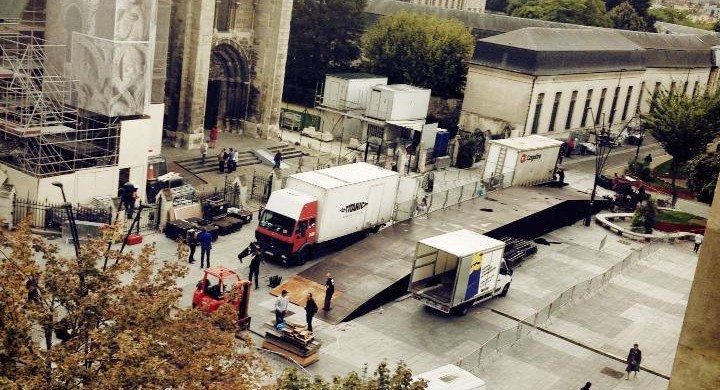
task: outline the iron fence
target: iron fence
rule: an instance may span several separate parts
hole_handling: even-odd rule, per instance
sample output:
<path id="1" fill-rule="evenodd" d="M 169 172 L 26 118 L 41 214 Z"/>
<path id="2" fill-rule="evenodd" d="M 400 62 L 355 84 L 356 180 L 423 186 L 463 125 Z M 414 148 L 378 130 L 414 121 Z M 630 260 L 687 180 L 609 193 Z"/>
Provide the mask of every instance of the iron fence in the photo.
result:
<path id="1" fill-rule="evenodd" d="M 255 175 L 253 175 L 252 182 L 250 194 L 250 198 L 257 200 L 261 202 L 267 202 L 270 196 L 272 189 L 272 180 L 270 177 L 266 177 Z"/>
<path id="2" fill-rule="evenodd" d="M 640 250 L 625 257 L 621 262 L 617 263 L 603 273 L 592 278 L 581 282 L 565 290 L 555 299 L 547 305 L 529 316 L 521 320 L 514 326 L 499 332 L 474 351 L 458 359 L 454 364 L 462 368 L 470 371 L 479 367 L 485 362 L 489 362 L 507 348 L 517 343 L 524 337 L 529 335 L 538 328 L 543 326 L 562 310 L 571 306 L 574 302 L 586 298 L 608 284 L 615 277 L 621 274 L 629 267 L 645 259 L 658 249 L 654 244 L 649 244 Z"/>

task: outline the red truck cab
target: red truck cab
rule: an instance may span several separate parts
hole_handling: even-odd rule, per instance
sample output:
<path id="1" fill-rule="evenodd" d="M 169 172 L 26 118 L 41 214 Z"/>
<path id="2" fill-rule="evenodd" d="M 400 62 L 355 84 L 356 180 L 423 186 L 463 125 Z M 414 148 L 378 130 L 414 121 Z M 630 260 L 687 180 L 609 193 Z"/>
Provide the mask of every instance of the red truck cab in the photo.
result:
<path id="1" fill-rule="evenodd" d="M 259 224 L 256 230 L 255 235 L 262 254 L 289 264 L 304 264 L 312 255 L 313 247 L 317 240 L 317 224 L 318 202 L 316 198 L 298 191 L 290 189 L 282 189 L 273 192 L 265 208 L 259 217 Z"/>

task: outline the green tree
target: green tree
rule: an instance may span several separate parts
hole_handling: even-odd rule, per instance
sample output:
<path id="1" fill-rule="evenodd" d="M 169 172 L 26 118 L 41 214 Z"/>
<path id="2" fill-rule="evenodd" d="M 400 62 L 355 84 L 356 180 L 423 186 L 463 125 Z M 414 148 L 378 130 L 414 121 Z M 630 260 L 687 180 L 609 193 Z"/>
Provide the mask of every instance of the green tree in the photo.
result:
<path id="1" fill-rule="evenodd" d="M 486 11 L 492 11 L 501 13 L 505 13 L 507 10 L 508 4 L 508 0 L 487 0 L 485 8 Z"/>
<path id="2" fill-rule="evenodd" d="M 360 56 L 360 38 L 366 26 L 366 19 L 364 11 L 366 0 L 295 0 L 293 4 L 293 14 L 291 19 L 285 80 L 286 84 L 314 89 L 316 84 L 323 81 L 326 74 L 352 70 Z"/>
<path id="3" fill-rule="evenodd" d="M 363 369 L 361 375 L 357 373 L 353 372 L 344 377 L 334 377 L 330 383 L 318 376 L 311 378 L 298 372 L 296 369 L 291 369 L 284 372 L 282 376 L 278 378 L 277 385 L 278 390 L 392 390 L 422 390 L 427 388 L 427 383 L 424 381 L 413 381 L 412 377 L 412 373 L 405 363 L 401 361 L 397 365 L 394 372 L 390 370 L 389 365 L 385 362 L 380 363 L 372 376 L 368 376 L 367 367 Z"/>
<path id="4" fill-rule="evenodd" d="M 674 192 L 678 167 L 702 153 L 710 142 L 717 136 L 720 129 L 720 96 L 719 92 L 699 94 L 690 98 L 681 91 L 669 92 L 661 89 L 656 97 L 653 109 L 642 117 L 646 127 L 669 155 L 673 156 L 671 167 L 672 187 Z"/>
<path id="5" fill-rule="evenodd" d="M 705 153 L 695 158 L 688 162 L 687 170 L 688 178 L 688 188 L 696 194 L 698 200 L 703 202 L 710 203 L 714 194 L 720 170 L 720 153 Z"/>
<path id="6" fill-rule="evenodd" d="M 249 344 L 241 346 L 236 343 L 234 333 L 220 330 L 215 324 L 233 320 L 232 310 L 222 310 L 210 318 L 199 310 L 181 309 L 177 303 L 182 293 L 177 287 L 177 279 L 187 274 L 187 267 L 171 260 L 158 266 L 153 259 L 154 247 L 146 246 L 137 254 L 120 254 L 116 251 L 109 252 L 110 268 L 101 272 L 98 262 L 104 258 L 104 243 L 94 240 L 82 246 L 79 258 L 67 258 L 58 255 L 58 247 L 31 233 L 27 223 L 23 221 L 15 232 L 0 231 L 0 383 L 14 383 L 8 388 L 61 390 L 70 389 L 209 388 L 229 388 L 246 389 L 257 388 L 265 369 L 261 359 L 255 355 Z"/>
<path id="7" fill-rule="evenodd" d="M 651 9 L 647 12 L 659 21 L 691 27 L 703 29 L 712 30 L 713 25 L 709 24 L 694 22 L 689 16 L 691 11 L 680 10 L 670 7 L 664 7 L 662 8 L 657 8 Z"/>
<path id="8" fill-rule="evenodd" d="M 383 17 L 363 35 L 362 44 L 365 66 L 368 71 L 388 77 L 391 83 L 405 83 L 431 89 L 434 96 L 449 97 L 459 97 L 464 87 L 467 70 L 467 63 L 474 49 L 475 39 L 462 22 L 452 19 L 446 19 L 415 13 L 400 12 L 393 15 Z"/>
<path id="9" fill-rule="evenodd" d="M 544 20 L 565 23 L 577 24 L 590 26 L 611 27 L 612 23 L 610 19 L 606 14 L 605 5 L 602 0 L 513 0 L 508 7 L 508 12 L 512 16 Z"/>
<path id="10" fill-rule="evenodd" d="M 645 21 L 628 2 L 624 2 L 619 5 L 611 9 L 606 15 L 611 19 L 614 28 L 618 29 L 638 31 L 647 31 L 647 26 Z"/>

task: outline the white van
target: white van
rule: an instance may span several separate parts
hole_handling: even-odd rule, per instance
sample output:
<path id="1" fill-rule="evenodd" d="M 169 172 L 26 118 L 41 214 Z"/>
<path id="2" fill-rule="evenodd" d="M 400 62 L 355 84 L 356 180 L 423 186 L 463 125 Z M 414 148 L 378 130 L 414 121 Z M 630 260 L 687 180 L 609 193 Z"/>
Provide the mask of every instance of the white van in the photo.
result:
<path id="1" fill-rule="evenodd" d="M 452 364 L 449 364 L 438 368 L 415 376 L 414 379 L 425 379 L 428 383 L 427 390 L 489 390 L 484 381 L 465 370 Z"/>

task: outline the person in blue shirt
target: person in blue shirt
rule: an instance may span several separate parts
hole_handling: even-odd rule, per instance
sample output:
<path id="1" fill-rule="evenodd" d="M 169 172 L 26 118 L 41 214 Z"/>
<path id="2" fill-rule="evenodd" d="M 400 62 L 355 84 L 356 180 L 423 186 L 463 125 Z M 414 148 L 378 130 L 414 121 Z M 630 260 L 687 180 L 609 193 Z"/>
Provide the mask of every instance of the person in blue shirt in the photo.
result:
<path id="1" fill-rule="evenodd" d="M 207 256 L 207 268 L 211 267 L 210 266 L 210 253 L 212 246 L 212 234 L 205 229 L 203 229 L 201 233 L 197 236 L 198 243 L 199 241 L 201 248 L 201 269 L 204 268 L 205 259 Z"/>

